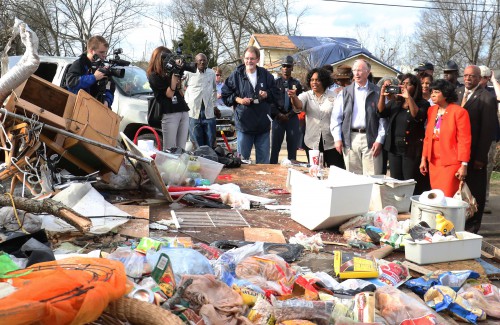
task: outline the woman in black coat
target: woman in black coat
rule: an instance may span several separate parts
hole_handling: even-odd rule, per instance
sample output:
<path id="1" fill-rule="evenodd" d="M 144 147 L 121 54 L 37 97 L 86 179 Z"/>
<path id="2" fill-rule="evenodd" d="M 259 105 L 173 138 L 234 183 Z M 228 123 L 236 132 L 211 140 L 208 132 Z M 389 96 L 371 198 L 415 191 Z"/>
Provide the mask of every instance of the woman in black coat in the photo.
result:
<path id="1" fill-rule="evenodd" d="M 382 86 L 381 93 L 378 104 L 378 115 L 382 118 L 388 119 L 384 149 L 388 152 L 389 168 L 391 177 L 401 180 L 413 179 L 417 181 L 414 194 L 420 194 L 424 191 L 430 188 L 429 180 L 422 175 L 419 171 L 419 166 L 421 158 L 423 145 L 423 140 L 425 136 L 425 125 L 427 117 L 427 109 L 430 107 L 429 102 L 422 98 L 422 90 L 420 81 L 415 75 L 409 74 L 405 74 L 402 79 L 403 80 L 400 86 L 400 93 L 395 95 L 394 99 L 387 100 L 389 94 L 386 87 L 390 85 L 390 80 L 386 80 Z"/>

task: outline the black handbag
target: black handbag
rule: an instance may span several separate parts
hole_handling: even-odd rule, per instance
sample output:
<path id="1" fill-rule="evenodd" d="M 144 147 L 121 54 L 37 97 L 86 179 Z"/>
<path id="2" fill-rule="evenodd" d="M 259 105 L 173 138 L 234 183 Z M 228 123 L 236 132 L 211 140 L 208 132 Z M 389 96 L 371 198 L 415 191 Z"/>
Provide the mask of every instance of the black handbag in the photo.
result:
<path id="1" fill-rule="evenodd" d="M 156 97 L 152 97 L 148 98 L 148 114 L 147 116 L 148 120 L 148 124 L 153 127 L 160 128 L 161 128 L 161 124 L 162 112 L 160 104 L 155 98 Z"/>

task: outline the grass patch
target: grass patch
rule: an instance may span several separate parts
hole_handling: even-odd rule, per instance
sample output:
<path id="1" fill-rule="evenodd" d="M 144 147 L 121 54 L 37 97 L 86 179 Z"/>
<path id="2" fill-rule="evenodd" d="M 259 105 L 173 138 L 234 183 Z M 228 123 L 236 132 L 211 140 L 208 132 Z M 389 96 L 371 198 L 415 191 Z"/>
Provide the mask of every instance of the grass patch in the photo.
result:
<path id="1" fill-rule="evenodd" d="M 498 181 L 500 181 L 500 172 L 494 171 L 493 171 L 491 176 L 491 180 Z"/>

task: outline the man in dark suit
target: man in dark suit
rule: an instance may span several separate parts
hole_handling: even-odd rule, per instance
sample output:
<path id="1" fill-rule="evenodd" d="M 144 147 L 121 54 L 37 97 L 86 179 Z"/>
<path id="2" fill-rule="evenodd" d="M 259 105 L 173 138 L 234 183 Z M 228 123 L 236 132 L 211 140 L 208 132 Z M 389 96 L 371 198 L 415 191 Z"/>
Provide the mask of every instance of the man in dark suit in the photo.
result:
<path id="1" fill-rule="evenodd" d="M 495 98 L 479 84 L 481 77 L 481 72 L 478 66 L 470 65 L 464 71 L 464 80 L 465 86 L 457 89 L 458 99 L 457 103 L 466 109 L 469 114 L 471 126 L 471 154 L 467 172 L 467 182 L 472 194 L 476 198 L 478 205 L 478 210 L 473 217 L 467 220 L 466 225 L 466 230 L 472 232 L 477 233 L 480 227 L 485 204 L 486 194 L 488 153 L 492 141 L 495 137 L 497 113 L 496 115 L 497 106 Z"/>

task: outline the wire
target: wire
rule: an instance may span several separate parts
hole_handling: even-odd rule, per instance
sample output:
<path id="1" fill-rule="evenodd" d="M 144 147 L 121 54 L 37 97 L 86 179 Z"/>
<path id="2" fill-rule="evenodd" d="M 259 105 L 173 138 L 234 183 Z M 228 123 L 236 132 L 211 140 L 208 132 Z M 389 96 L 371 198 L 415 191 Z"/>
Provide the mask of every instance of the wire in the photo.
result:
<path id="1" fill-rule="evenodd" d="M 13 209 L 13 212 L 18 224 L 20 228 L 25 234 L 29 234 L 29 233 L 24 227 L 22 222 L 21 222 L 17 213 L 17 211 L 13 197 L 11 193 L 9 192 L 4 193 L 7 194 L 9 197 L 10 198 Z"/>
<path id="2" fill-rule="evenodd" d="M 344 0 L 324 0 L 322 1 L 335 2 L 343 3 L 358 4 L 370 5 L 381 6 L 391 7 L 406 8 L 425 9 L 432 10 L 436 9 L 438 8 L 421 6 L 405 5 L 401 5 L 381 3 L 376 3 L 356 1 Z M 500 11 L 482 10 L 469 9 L 459 8 L 439 8 L 439 10 L 456 11 L 466 12 L 489 13 L 500 13 Z"/>

